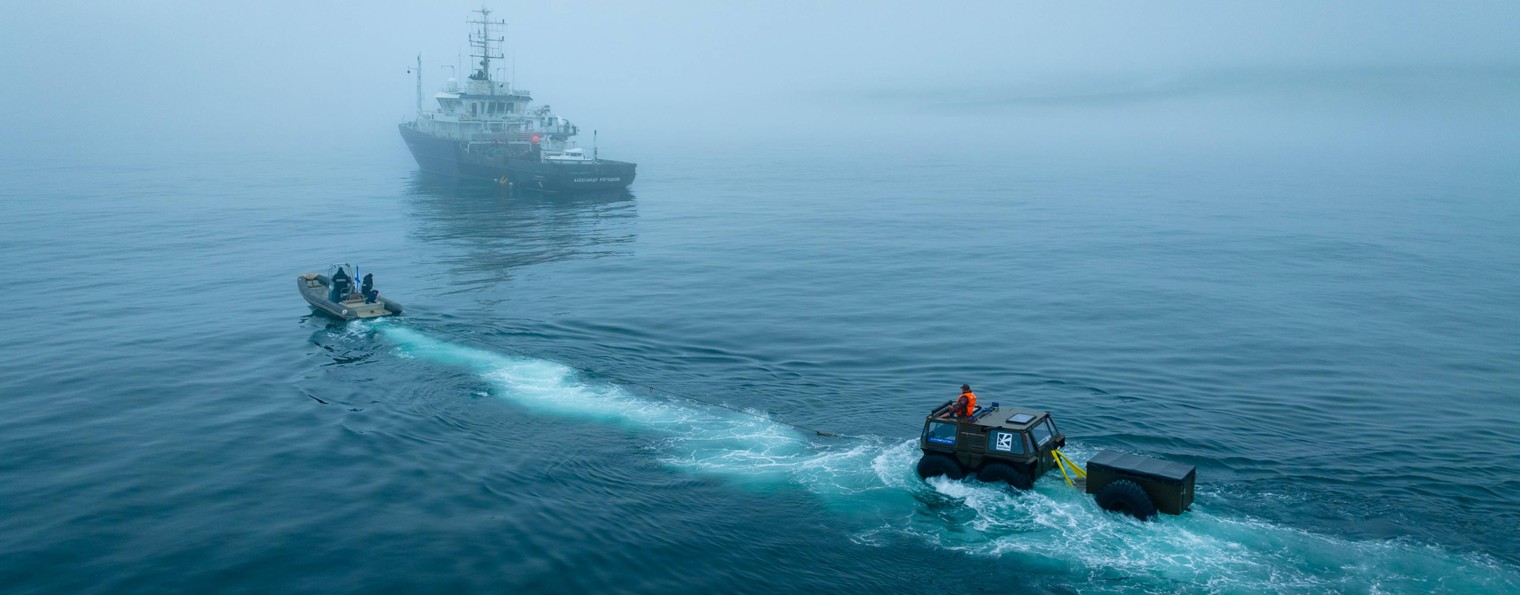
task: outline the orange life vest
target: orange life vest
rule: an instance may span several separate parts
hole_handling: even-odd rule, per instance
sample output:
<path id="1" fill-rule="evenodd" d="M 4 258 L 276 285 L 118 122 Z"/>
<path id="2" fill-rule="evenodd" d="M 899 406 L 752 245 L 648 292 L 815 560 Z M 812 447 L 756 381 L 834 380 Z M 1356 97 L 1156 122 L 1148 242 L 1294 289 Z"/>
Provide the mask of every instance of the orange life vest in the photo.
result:
<path id="1" fill-rule="evenodd" d="M 961 394 L 956 406 L 957 414 L 963 417 L 968 417 L 975 412 L 976 406 L 976 397 L 974 393 L 970 391 L 966 391 Z"/>

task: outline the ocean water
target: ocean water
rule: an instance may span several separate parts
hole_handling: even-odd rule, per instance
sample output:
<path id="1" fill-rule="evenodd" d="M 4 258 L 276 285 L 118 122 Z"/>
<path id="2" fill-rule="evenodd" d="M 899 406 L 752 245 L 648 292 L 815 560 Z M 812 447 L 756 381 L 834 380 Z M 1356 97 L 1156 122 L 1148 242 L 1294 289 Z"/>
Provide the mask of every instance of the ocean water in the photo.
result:
<path id="1" fill-rule="evenodd" d="M 25 153 L 5 161 L 0 199 L 0 257 L 9 305 L 0 359 L 0 581 L 5 592 L 701 591 L 1052 592 L 1520 592 L 1520 301 L 1520 187 L 1512 152 L 1368 151 L 1379 139 L 1307 150 L 1181 143 L 1161 152 L 1007 141 L 978 152 L 867 143 L 653 143 L 623 148 L 641 172 L 630 194 L 582 197 L 506 194 L 420 175 L 398 139 L 385 137 L 338 151 L 153 151 L 101 154 Z M 964 382 L 983 399 L 1051 409 L 1080 462 L 1103 448 L 1143 453 L 1198 466 L 1198 496 L 1192 512 L 1146 524 L 1107 514 L 1053 476 L 1025 494 L 973 483 L 917 480 L 915 436 L 924 414 Z M 375 274 L 382 293 L 407 305 L 405 317 L 343 324 L 315 316 L 293 290 L 294 276 L 346 259 Z"/>

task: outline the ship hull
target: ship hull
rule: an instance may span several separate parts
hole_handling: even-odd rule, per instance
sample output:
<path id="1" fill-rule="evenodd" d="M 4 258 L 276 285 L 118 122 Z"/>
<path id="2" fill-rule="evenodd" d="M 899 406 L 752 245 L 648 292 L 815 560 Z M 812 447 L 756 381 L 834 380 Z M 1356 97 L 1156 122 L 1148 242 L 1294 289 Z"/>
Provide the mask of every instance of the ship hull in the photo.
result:
<path id="1" fill-rule="evenodd" d="M 419 166 L 424 172 L 466 180 L 473 180 L 500 184 L 504 180 L 511 183 L 513 187 L 548 192 L 572 192 L 620 190 L 628 187 L 633 181 L 636 174 L 636 164 L 621 161 L 601 160 L 582 163 L 548 163 L 536 160 L 470 154 L 462 142 L 421 133 L 408 124 L 400 124 L 400 133 Z"/>

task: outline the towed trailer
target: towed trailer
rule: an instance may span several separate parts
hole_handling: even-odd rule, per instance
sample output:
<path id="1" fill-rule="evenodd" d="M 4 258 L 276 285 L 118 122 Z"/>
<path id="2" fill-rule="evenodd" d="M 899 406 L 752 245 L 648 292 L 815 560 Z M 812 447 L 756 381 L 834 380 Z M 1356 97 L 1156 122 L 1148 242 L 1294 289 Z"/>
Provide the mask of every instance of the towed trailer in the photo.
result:
<path id="1" fill-rule="evenodd" d="M 1196 467 L 1135 454 L 1103 450 L 1089 460 L 1086 471 L 1059 451 L 1067 442 L 1048 411 L 1013 407 L 1004 408 L 995 402 L 964 417 L 951 414 L 953 402 L 949 401 L 935 408 L 926 416 L 920 439 L 921 458 L 916 470 L 923 479 L 939 476 L 957 480 L 972 476 L 983 482 L 1004 483 L 1021 490 L 1031 489 L 1035 480 L 1052 469 L 1058 470 L 1069 485 L 1082 487 L 1103 509 L 1123 513 L 1142 519 L 1152 519 L 1159 512 L 1180 516 L 1193 502 Z"/>

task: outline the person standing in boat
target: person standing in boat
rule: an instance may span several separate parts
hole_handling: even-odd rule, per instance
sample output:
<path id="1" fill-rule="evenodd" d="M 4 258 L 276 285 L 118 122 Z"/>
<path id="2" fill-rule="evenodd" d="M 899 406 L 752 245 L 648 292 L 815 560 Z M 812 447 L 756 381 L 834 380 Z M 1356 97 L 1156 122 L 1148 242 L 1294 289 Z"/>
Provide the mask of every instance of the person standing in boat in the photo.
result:
<path id="1" fill-rule="evenodd" d="M 350 291 L 352 283 L 352 279 L 348 274 L 343 267 L 338 267 L 338 270 L 333 275 L 331 279 L 331 285 L 329 295 L 329 301 L 338 303 L 345 299 Z"/>
<path id="2" fill-rule="evenodd" d="M 364 303 L 368 304 L 376 302 L 379 292 L 373 288 L 373 273 L 366 273 L 363 278 L 361 288 L 361 294 L 365 299 Z"/>

